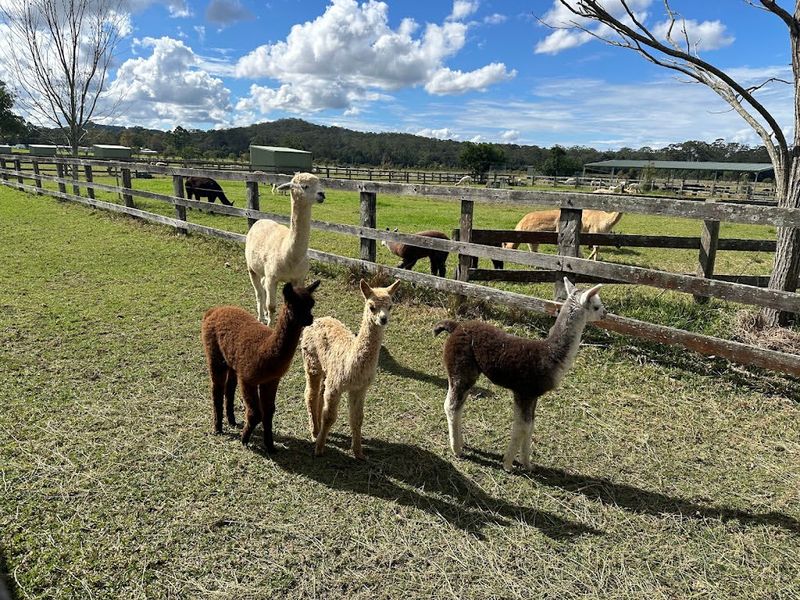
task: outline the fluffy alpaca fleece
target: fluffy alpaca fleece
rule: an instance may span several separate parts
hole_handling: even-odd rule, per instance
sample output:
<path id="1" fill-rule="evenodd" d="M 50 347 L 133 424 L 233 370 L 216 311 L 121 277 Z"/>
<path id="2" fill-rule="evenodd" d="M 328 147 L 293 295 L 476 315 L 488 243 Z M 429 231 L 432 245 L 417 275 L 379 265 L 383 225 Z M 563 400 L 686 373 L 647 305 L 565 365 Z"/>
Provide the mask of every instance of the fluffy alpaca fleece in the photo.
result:
<path id="1" fill-rule="evenodd" d="M 429 258 L 431 274 L 442 277 L 446 277 L 446 263 L 448 256 L 448 252 L 419 247 L 402 243 L 383 240 L 381 244 L 389 249 L 389 251 L 401 258 L 402 262 L 398 266 L 398 268 L 410 270 L 415 266 L 416 262 L 423 258 Z M 442 232 L 434 230 L 418 231 L 415 235 L 446 240 L 451 240 L 448 236 Z M 395 227 L 394 232 L 399 231 Z"/>
<path id="2" fill-rule="evenodd" d="M 327 436 L 337 417 L 339 401 L 344 392 L 348 393 L 350 423 L 352 439 L 352 449 L 356 458 L 364 459 L 361 444 L 361 432 L 365 394 L 375 375 L 385 327 L 388 323 L 392 306 L 392 296 L 399 284 L 398 280 L 386 288 L 371 288 L 362 278 L 360 286 L 365 302 L 361 324 L 358 334 L 354 335 L 343 323 L 331 317 L 324 317 L 318 320 L 303 333 L 301 344 L 306 378 L 305 395 L 312 437 L 316 440 L 315 455 L 323 454 Z"/>
<path id="3" fill-rule="evenodd" d="M 270 453 L 275 451 L 272 428 L 277 388 L 280 380 L 289 367 L 300 339 L 302 329 L 312 323 L 313 293 L 319 285 L 318 279 L 306 288 L 284 284 L 283 291 L 285 302 L 274 329 L 260 323 L 247 311 L 233 306 L 214 307 L 205 313 L 202 323 L 201 336 L 205 349 L 211 381 L 214 433 L 222 433 L 222 417 L 223 391 L 226 399 L 225 407 L 228 423 L 235 428 L 234 400 L 237 381 L 241 388 L 245 409 L 245 421 L 241 436 L 242 443 L 246 445 L 256 424 L 261 420 L 263 424 L 265 446 Z"/>
<path id="4" fill-rule="evenodd" d="M 269 325 L 275 317 L 277 300 L 276 293 L 278 282 L 289 282 L 297 286 L 301 285 L 309 270 L 307 254 L 310 236 L 311 207 L 315 202 L 322 203 L 325 197 L 317 177 L 309 173 L 297 173 L 289 183 L 283 184 L 276 189 L 290 189 L 292 210 L 290 228 L 269 219 L 258 220 L 250 229 L 246 237 L 245 254 L 250 278 L 256 297 L 258 319 Z"/>
<path id="5" fill-rule="evenodd" d="M 598 295 L 600 284 L 585 292 L 580 292 L 565 278 L 565 285 L 569 294 L 546 340 L 530 340 L 512 335 L 481 321 L 457 322 L 445 319 L 434 327 L 434 335 L 446 330 L 451 334 L 444 346 L 444 362 L 448 376 L 448 392 L 443 406 L 448 420 L 450 446 L 455 455 L 460 457 L 463 447 L 462 420 L 464 405 L 467 394 L 482 373 L 494 383 L 513 391 L 514 415 L 510 441 L 503 460 L 504 469 L 510 471 L 518 453 L 523 467 L 530 469 L 530 446 L 536 406 L 539 397 L 548 391 L 555 389 L 574 362 L 586 323 L 604 318 L 606 312 Z"/>
<path id="6" fill-rule="evenodd" d="M 525 215 L 518 223 L 515 228 L 516 231 L 547 232 L 558 232 L 560 210 L 533 211 Z M 582 211 L 581 226 L 581 233 L 608 233 L 619 221 L 624 214 L 620 212 L 608 212 L 588 209 Z M 510 249 L 517 249 L 521 243 L 513 242 L 503 243 L 503 247 Z M 589 259 L 597 259 L 598 247 L 594 245 Z M 531 252 L 538 252 L 539 244 L 528 244 Z"/>

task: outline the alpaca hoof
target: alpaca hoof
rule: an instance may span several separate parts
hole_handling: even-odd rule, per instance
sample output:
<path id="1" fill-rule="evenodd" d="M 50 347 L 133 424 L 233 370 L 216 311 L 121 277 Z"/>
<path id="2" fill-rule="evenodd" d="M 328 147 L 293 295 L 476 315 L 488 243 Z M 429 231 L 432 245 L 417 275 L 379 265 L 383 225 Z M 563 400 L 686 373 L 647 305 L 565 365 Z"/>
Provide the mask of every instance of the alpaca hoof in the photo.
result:
<path id="1" fill-rule="evenodd" d="M 367 459 L 366 455 L 362 452 L 354 452 L 354 456 L 356 460 L 362 461 L 366 461 Z"/>
<path id="2" fill-rule="evenodd" d="M 512 473 L 513 471 L 513 461 L 509 462 L 504 461 L 503 466 L 504 470 L 508 473 Z"/>
<path id="3" fill-rule="evenodd" d="M 313 452 L 313 456 L 318 457 L 323 455 L 325 451 L 324 448 L 315 448 Z"/>
<path id="4" fill-rule="evenodd" d="M 212 431 L 212 435 L 221 435 L 223 432 L 221 427 L 217 428 L 216 426 Z"/>
<path id="5" fill-rule="evenodd" d="M 277 453 L 279 449 L 274 444 L 272 445 L 266 446 L 266 450 L 268 454 L 275 454 Z"/>

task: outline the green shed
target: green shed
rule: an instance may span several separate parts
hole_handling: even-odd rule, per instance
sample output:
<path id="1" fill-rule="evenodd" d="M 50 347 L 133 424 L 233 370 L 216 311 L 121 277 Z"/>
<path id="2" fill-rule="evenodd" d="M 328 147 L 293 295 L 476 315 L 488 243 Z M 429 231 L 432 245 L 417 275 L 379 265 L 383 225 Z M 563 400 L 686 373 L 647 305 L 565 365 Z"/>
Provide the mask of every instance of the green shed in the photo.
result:
<path id="1" fill-rule="evenodd" d="M 264 146 L 250 145 L 250 160 L 252 169 L 276 173 L 293 173 L 299 171 L 305 171 L 310 172 L 312 168 L 312 153 L 307 151 L 283 147 Z"/>
<path id="2" fill-rule="evenodd" d="M 92 152 L 95 158 L 110 159 L 130 159 L 132 155 L 132 151 L 130 147 L 118 145 L 112 145 L 96 144 L 92 146 Z"/>
<path id="3" fill-rule="evenodd" d="M 0 154 L 8 154 L 12 152 L 11 146 L 9 145 L 0 145 Z"/>
<path id="4" fill-rule="evenodd" d="M 54 145 L 31 144 L 28 146 L 30 155 L 37 156 L 56 156 L 57 147 Z"/>

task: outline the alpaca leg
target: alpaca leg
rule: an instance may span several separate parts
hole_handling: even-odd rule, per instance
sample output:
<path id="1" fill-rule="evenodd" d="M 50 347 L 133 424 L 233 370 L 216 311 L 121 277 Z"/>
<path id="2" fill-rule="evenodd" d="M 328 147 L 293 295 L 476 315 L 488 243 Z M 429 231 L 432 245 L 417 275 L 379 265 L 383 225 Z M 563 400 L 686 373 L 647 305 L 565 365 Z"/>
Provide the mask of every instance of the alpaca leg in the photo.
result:
<path id="1" fill-rule="evenodd" d="M 268 314 L 265 322 L 268 326 L 275 320 L 277 301 L 277 279 L 272 279 L 267 281 L 265 277 L 262 283 L 266 291 L 266 299 Z"/>
<path id="2" fill-rule="evenodd" d="M 319 456 L 323 454 L 326 440 L 331 427 L 337 418 L 338 409 L 338 405 L 341 393 L 337 391 L 335 392 L 327 388 L 324 393 L 324 405 L 322 410 L 320 430 L 316 439 L 315 452 L 315 456 Z"/>
<path id="3" fill-rule="evenodd" d="M 212 401 L 213 427 L 214 434 L 222 434 L 223 403 L 223 397 L 225 385 L 225 371 L 221 369 L 216 369 L 211 372 Z"/>
<path id="4" fill-rule="evenodd" d="M 524 411 L 515 401 L 514 406 L 514 414 L 511 433 L 511 438 L 506 452 L 503 459 L 503 465 L 505 470 L 509 472 L 513 470 L 513 463 L 518 453 L 524 436 L 526 431 L 527 424 L 524 419 Z"/>
<path id="5" fill-rule="evenodd" d="M 464 385 L 465 382 L 449 380 L 448 385 L 448 392 L 444 402 L 444 410 L 448 421 L 449 441 L 450 446 L 453 453 L 456 457 L 460 457 L 463 450 L 463 439 L 462 420 L 465 402 L 467 394 L 474 383 L 474 380 L 468 385 Z"/>
<path id="6" fill-rule="evenodd" d="M 308 359 L 306 359 L 305 366 L 306 385 L 305 390 L 305 398 L 309 422 L 309 428 L 313 439 L 316 439 L 320 428 L 320 417 L 321 393 L 323 374 L 318 372 L 312 372 L 309 367 Z M 306 357 L 304 352 L 304 358 Z"/>
<path id="7" fill-rule="evenodd" d="M 259 407 L 259 395 L 257 386 L 247 385 L 240 380 L 239 385 L 243 396 L 245 408 L 245 416 L 244 425 L 241 436 L 242 445 L 247 445 L 254 429 L 258 423 L 261 417 Z"/>
<path id="8" fill-rule="evenodd" d="M 528 245 L 530 253 L 531 252 L 538 252 L 539 248 L 539 244 L 535 244 L 529 243 Z"/>
<path id="9" fill-rule="evenodd" d="M 237 375 L 235 371 L 229 368 L 227 373 L 227 377 L 225 389 L 225 406 L 227 421 L 231 427 L 239 427 L 235 419 L 234 403 L 235 399 L 235 392 L 237 385 Z"/>
<path id="10" fill-rule="evenodd" d="M 251 269 L 248 269 L 248 273 L 255 293 L 257 306 L 257 317 L 260 322 L 264 322 L 264 314 L 266 298 L 266 292 L 264 287 L 261 282 L 261 278 Z"/>
<path id="11" fill-rule="evenodd" d="M 522 417 L 525 424 L 523 428 L 523 433 L 521 437 L 519 450 L 520 464 L 527 470 L 531 470 L 531 461 L 530 461 L 532 437 L 534 422 L 535 411 L 538 398 L 532 398 L 519 396 L 515 394 L 514 402 L 521 410 Z"/>
<path id="12" fill-rule="evenodd" d="M 366 458 L 362 450 L 361 443 L 361 432 L 363 420 L 363 414 L 364 404 L 367 388 L 350 391 L 348 395 L 349 405 L 349 420 L 351 431 L 353 453 L 356 458 L 362 460 Z"/>
<path id="13" fill-rule="evenodd" d="M 260 410 L 262 419 L 264 442 L 267 452 L 271 453 L 275 453 L 277 449 L 274 444 L 273 433 L 273 419 L 275 412 L 275 403 L 279 380 L 278 379 L 259 386 L 259 390 Z"/>
<path id="14" fill-rule="evenodd" d="M 598 246 L 593 246 L 592 252 L 590 254 L 588 258 L 590 260 L 597 260 L 598 248 Z"/>

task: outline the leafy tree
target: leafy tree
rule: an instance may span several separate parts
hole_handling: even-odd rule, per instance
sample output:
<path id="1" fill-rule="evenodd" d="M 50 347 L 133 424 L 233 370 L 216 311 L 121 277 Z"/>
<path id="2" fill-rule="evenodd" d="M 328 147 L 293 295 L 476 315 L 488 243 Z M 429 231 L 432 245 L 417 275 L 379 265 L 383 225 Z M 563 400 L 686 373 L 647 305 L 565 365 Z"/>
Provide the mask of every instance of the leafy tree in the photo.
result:
<path id="1" fill-rule="evenodd" d="M 505 162 L 505 155 L 503 150 L 491 144 L 466 142 L 466 143 L 459 157 L 459 162 L 461 166 L 470 171 L 472 175 L 482 180 L 485 175 L 491 168 L 502 166 Z"/>
<path id="2" fill-rule="evenodd" d="M 13 95 L 7 90 L 4 82 L 0 81 L 0 139 L 7 141 L 17 141 L 20 135 L 24 134 L 26 130 L 25 122 L 22 118 L 12 112 L 14 101 Z"/>

